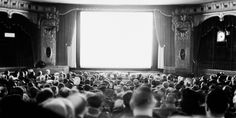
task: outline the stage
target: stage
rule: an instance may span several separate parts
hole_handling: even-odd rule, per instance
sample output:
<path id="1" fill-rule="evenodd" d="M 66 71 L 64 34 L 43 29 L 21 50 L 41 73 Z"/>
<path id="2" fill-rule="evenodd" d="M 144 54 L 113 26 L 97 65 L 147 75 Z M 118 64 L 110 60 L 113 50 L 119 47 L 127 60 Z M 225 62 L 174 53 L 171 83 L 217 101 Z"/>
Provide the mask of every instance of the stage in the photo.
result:
<path id="1" fill-rule="evenodd" d="M 226 75 L 228 75 L 232 76 L 236 75 L 236 71 L 231 70 L 227 70 L 213 69 L 201 69 L 203 70 L 199 70 L 199 74 L 201 75 L 205 75 L 203 74 L 207 75 L 216 74 L 222 72 Z"/>
<path id="2" fill-rule="evenodd" d="M 8 71 L 13 72 L 17 70 L 28 69 L 33 69 L 35 72 L 42 71 L 44 74 L 46 70 L 49 69 L 50 69 L 51 73 L 59 72 L 63 71 L 61 72 L 68 73 L 69 71 L 69 66 L 47 66 L 43 68 L 36 68 L 22 67 L 0 67 L 0 72 L 5 72 L 3 71 L 10 70 Z"/>

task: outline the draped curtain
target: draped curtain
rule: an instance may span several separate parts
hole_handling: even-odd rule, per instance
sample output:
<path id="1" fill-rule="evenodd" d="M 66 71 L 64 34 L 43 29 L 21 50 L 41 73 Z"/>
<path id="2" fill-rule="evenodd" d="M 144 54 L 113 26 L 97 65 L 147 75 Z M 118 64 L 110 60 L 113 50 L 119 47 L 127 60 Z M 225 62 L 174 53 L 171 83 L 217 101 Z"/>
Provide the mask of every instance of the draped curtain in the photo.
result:
<path id="1" fill-rule="evenodd" d="M 199 67 L 204 67 L 209 68 L 207 67 L 212 67 L 213 59 L 214 57 L 213 52 L 214 54 L 213 45 L 215 37 L 215 33 L 214 35 L 215 29 L 218 25 L 219 18 L 217 17 L 213 17 L 209 19 L 208 19 L 202 23 L 195 27 L 194 26 L 194 31 L 193 35 L 194 39 L 193 52 L 193 62 L 194 66 L 193 66 L 195 74 L 196 73 L 198 73 Z"/>
<path id="2" fill-rule="evenodd" d="M 71 52 L 67 51 L 68 46 L 71 46 L 71 44 L 73 41 L 73 37 L 75 32 L 73 31 L 76 29 L 77 15 L 77 11 L 72 11 L 68 13 L 63 15 L 60 15 L 60 20 L 59 31 L 57 37 L 57 65 L 68 65 L 68 56 L 67 58 L 68 53 L 70 53 Z"/>
<path id="3" fill-rule="evenodd" d="M 236 56 L 234 56 L 236 51 L 235 45 L 236 41 L 234 40 L 236 36 L 234 32 L 236 31 L 236 21 L 235 23 L 236 16 L 227 15 L 223 17 L 222 21 L 220 20 L 218 16 L 212 17 L 206 20 L 194 29 L 194 61 L 196 62 L 195 66 L 195 70 L 199 70 L 197 68 L 212 69 L 233 70 L 235 67 L 234 63 L 236 62 Z M 217 37 L 217 32 L 220 31 L 229 32 L 226 36 L 226 41 L 225 43 L 221 43 L 216 41 Z"/>
<path id="4" fill-rule="evenodd" d="M 155 11 L 154 14 L 154 29 L 155 37 L 157 40 L 159 48 L 157 48 L 163 50 L 163 54 L 158 54 L 158 65 L 163 65 L 165 69 L 165 67 L 174 67 L 175 65 L 174 46 L 174 32 L 172 30 L 172 17 L 166 15 L 162 13 L 160 12 L 162 11 Z M 163 60 L 162 62 L 159 60 Z M 159 53 L 161 52 L 159 51 L 158 51 Z M 162 56 L 164 57 L 159 57 Z M 159 64 L 162 63 L 164 64 Z"/>
<path id="5" fill-rule="evenodd" d="M 193 48 L 193 69 L 194 73 L 198 73 L 198 62 L 199 48 L 201 38 L 202 28 L 201 26 L 196 26 L 198 27 L 194 27 L 193 38 L 193 45 L 194 43 Z"/>
<path id="6" fill-rule="evenodd" d="M 158 11 L 154 11 L 154 23 L 155 27 L 154 25 L 155 30 L 156 38 L 158 42 L 158 44 L 160 47 L 164 47 L 165 45 L 165 38 L 166 38 L 164 34 L 165 34 L 166 26 L 166 22 L 164 22 L 165 20 L 165 16 L 164 16 Z"/>

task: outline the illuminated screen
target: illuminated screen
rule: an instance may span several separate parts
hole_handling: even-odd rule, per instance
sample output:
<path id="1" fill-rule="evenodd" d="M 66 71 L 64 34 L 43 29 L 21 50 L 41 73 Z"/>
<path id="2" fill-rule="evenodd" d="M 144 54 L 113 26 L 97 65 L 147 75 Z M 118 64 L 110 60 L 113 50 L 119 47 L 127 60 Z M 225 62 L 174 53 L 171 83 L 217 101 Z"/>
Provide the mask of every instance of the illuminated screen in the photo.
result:
<path id="1" fill-rule="evenodd" d="M 81 68 L 150 68 L 152 63 L 152 54 L 153 32 L 153 12 L 95 12 L 87 11 L 85 12 L 81 12 L 80 35 L 80 64 Z"/>

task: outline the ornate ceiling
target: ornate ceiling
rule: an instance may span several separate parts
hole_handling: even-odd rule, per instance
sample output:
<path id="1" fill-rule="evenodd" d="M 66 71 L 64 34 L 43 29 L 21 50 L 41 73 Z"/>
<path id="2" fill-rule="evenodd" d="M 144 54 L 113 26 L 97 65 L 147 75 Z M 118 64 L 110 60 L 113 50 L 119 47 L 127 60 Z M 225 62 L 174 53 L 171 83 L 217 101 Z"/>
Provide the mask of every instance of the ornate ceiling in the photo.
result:
<path id="1" fill-rule="evenodd" d="M 38 2 L 53 3 L 57 3 L 74 4 L 89 4 L 106 5 L 175 5 L 192 4 L 199 4 L 211 2 L 217 1 L 221 1 L 219 0 L 28 0 L 31 1 Z"/>

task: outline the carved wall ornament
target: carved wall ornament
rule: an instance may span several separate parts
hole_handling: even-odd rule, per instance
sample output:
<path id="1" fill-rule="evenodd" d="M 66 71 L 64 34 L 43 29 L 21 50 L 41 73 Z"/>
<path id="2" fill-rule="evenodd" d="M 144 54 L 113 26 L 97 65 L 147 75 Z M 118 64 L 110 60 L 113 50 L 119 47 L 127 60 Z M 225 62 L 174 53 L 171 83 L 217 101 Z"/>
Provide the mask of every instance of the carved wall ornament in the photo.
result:
<path id="1" fill-rule="evenodd" d="M 183 14 L 188 15 L 193 17 L 193 25 L 194 27 L 199 25 L 199 24 L 212 17 L 218 16 L 221 22 L 222 21 L 224 20 L 224 16 L 229 15 L 231 15 L 236 16 L 236 1 L 230 0 L 232 1 L 221 1 L 208 3 L 199 5 L 182 8 L 178 8 L 173 11 L 172 14 L 175 16 L 181 15 Z"/>
<path id="2" fill-rule="evenodd" d="M 48 39 L 53 39 L 54 37 L 55 30 L 54 32 L 55 28 L 56 27 L 52 27 L 51 26 L 47 27 L 44 27 L 44 33 L 43 31 L 44 35 L 42 36 L 47 37 L 46 39 L 47 39 L 50 38 Z"/>
<path id="3" fill-rule="evenodd" d="M 51 56 L 51 49 L 52 48 L 48 47 L 46 49 L 46 54 L 47 58 L 50 58 Z"/>
<path id="4" fill-rule="evenodd" d="M 18 9 L 27 11 L 40 12 L 54 12 L 56 11 L 55 8 L 51 7 L 47 7 L 35 4 L 33 2 L 20 0 L 0 0 L 0 7 L 12 9 Z"/>
<path id="5" fill-rule="evenodd" d="M 187 15 L 181 15 L 177 16 L 174 16 L 172 20 L 172 30 L 175 31 L 175 34 L 178 38 L 175 40 L 188 40 L 190 37 L 193 25 L 191 24 L 193 24 L 192 21 L 192 17 Z"/>
<path id="6" fill-rule="evenodd" d="M 185 50 L 186 49 L 181 49 L 179 53 L 179 56 L 181 60 L 185 60 L 185 55 L 186 57 Z"/>
<path id="7" fill-rule="evenodd" d="M 7 13 L 9 18 L 12 18 L 12 15 L 15 14 L 19 14 L 25 17 L 35 24 L 37 24 L 40 29 L 42 23 L 41 22 L 46 19 L 49 20 L 54 20 L 52 21 L 51 21 L 54 25 L 55 26 L 57 27 L 57 32 L 59 29 L 59 13 L 56 9 L 55 7 L 47 7 L 36 5 L 30 2 L 25 1 L 11 0 L 0 0 L 0 12 L 4 12 Z"/>
<path id="8" fill-rule="evenodd" d="M 190 52 L 191 52 L 190 50 L 192 33 L 193 25 L 193 18 L 191 15 L 185 14 L 179 14 L 181 15 L 176 15 L 172 17 L 172 28 L 174 32 L 175 44 L 175 67 L 177 70 L 180 69 L 184 70 L 187 72 L 191 72 L 191 66 L 190 61 L 191 57 Z"/>
<path id="9" fill-rule="evenodd" d="M 223 21 L 224 20 L 224 16 L 229 15 L 236 16 L 236 11 L 223 11 L 221 12 L 208 13 L 196 15 L 193 16 L 194 21 L 193 19 L 193 25 L 194 27 L 199 25 L 201 23 L 210 18 L 218 16 L 216 17 L 219 17 L 220 21 Z"/>
<path id="10" fill-rule="evenodd" d="M 192 14 L 190 15 L 196 14 L 194 15 L 208 13 L 218 12 L 227 11 L 231 11 L 236 10 L 236 1 L 232 0 L 231 1 L 229 0 L 225 1 L 227 0 L 221 0 L 223 1 L 212 2 L 199 5 L 193 6 L 182 8 L 178 8 L 174 10 L 173 15 L 188 14 L 188 15 Z"/>
<path id="11" fill-rule="evenodd" d="M 224 19 L 224 14 L 223 13 L 219 13 L 219 15 L 218 15 L 220 19 L 221 23 Z"/>

